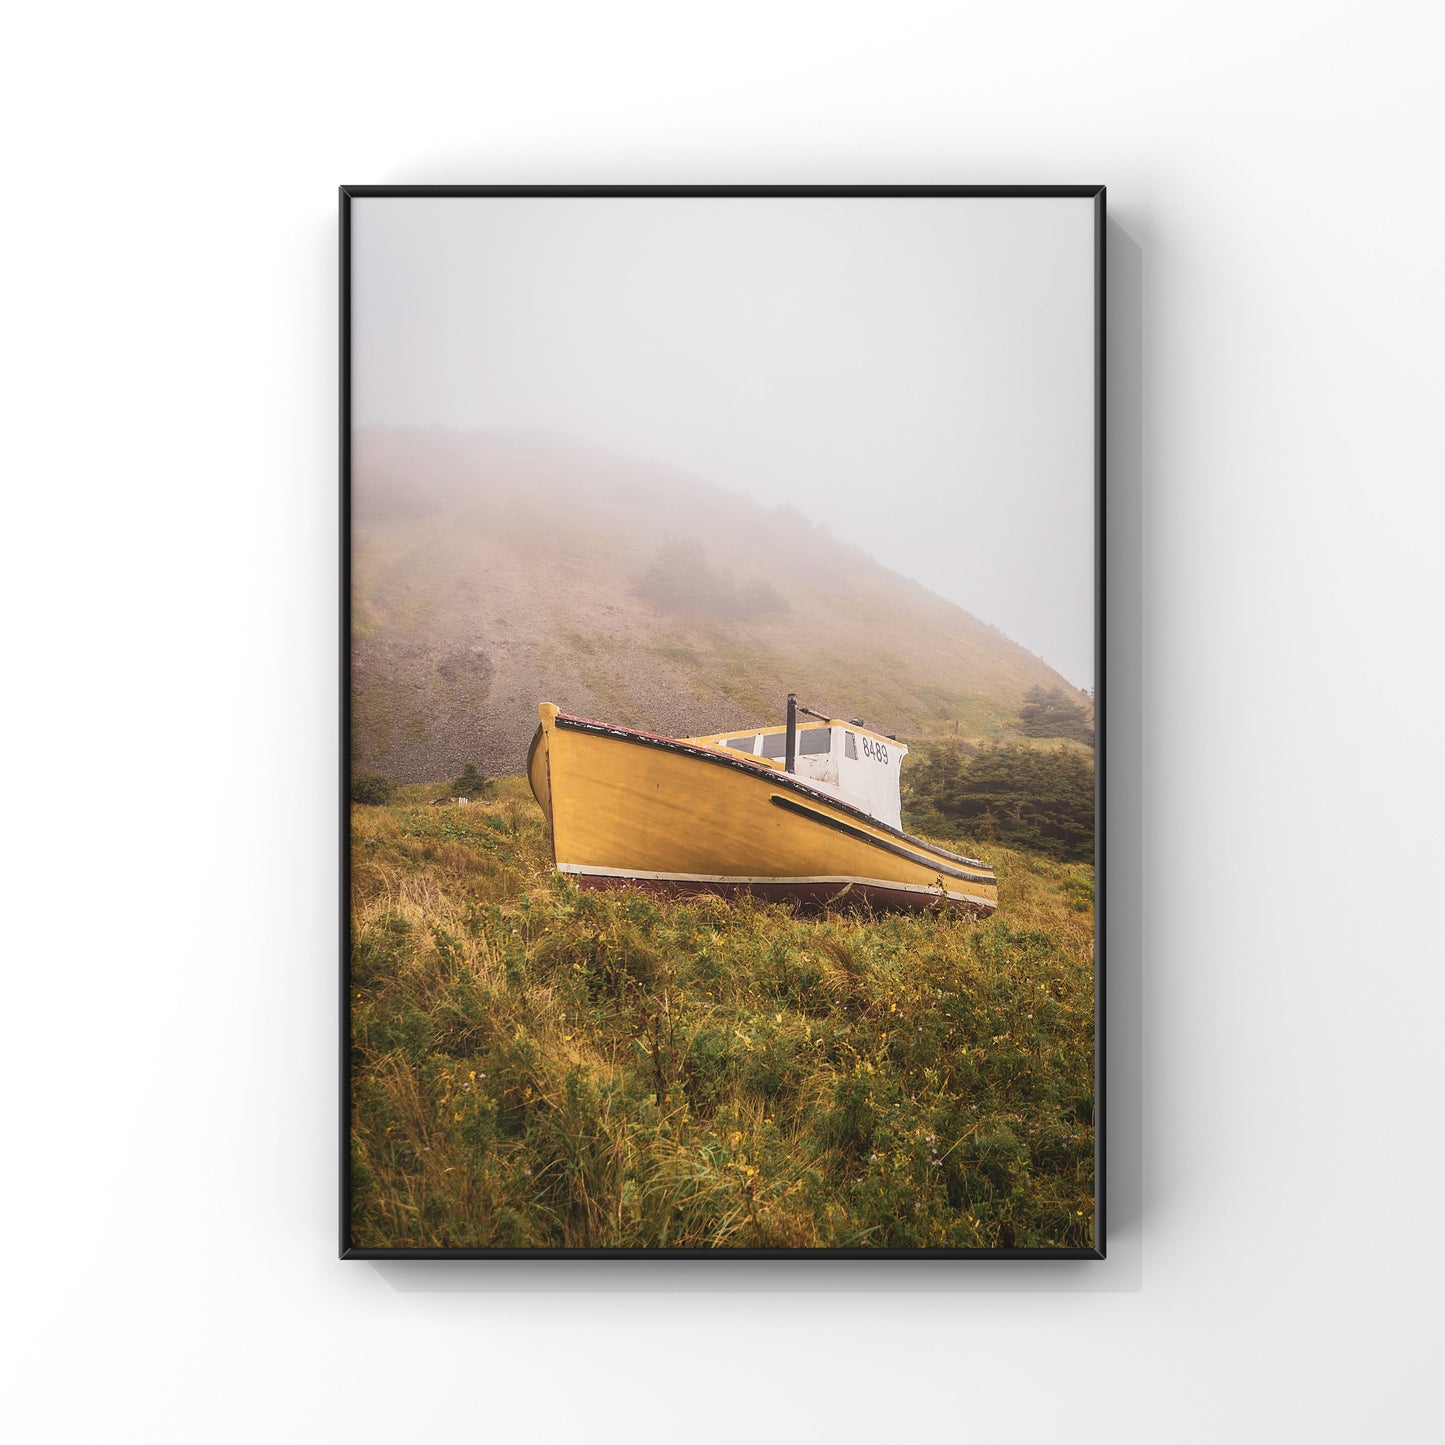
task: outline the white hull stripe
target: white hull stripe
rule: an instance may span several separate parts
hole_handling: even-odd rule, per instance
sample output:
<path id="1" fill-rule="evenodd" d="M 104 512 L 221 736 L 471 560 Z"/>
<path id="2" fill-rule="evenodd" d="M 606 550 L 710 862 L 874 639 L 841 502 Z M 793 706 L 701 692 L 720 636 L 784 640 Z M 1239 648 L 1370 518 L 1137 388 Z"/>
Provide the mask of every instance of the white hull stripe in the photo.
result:
<path id="1" fill-rule="evenodd" d="M 789 877 L 775 876 L 711 875 L 653 872 L 635 869 L 621 869 L 558 862 L 555 866 L 559 872 L 575 875 L 705 884 L 736 885 L 822 885 L 841 888 L 848 885 L 885 889 L 930 897 L 940 897 L 939 887 L 915 885 L 883 879 L 851 876 L 807 876 Z M 991 908 L 996 906 L 994 900 L 975 895 L 944 889 L 943 895 L 952 900 L 972 903 Z"/>

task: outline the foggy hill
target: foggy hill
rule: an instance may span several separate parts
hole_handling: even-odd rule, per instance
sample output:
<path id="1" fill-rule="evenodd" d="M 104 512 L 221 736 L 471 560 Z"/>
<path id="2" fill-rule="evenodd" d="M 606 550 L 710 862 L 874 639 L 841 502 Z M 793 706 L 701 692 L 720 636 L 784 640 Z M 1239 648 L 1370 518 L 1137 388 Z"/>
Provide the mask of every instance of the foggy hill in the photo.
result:
<path id="1" fill-rule="evenodd" d="M 446 779 L 471 759 L 489 775 L 520 773 L 543 699 L 572 713 L 675 736 L 780 722 L 789 690 L 808 706 L 902 735 L 958 731 L 965 737 L 1009 732 L 1028 689 L 1039 684 L 1084 699 L 1046 664 L 985 623 L 879 564 L 789 508 L 768 509 L 690 475 L 644 460 L 544 439 L 430 429 L 365 428 L 353 438 L 353 766 L 404 782 Z M 820 477 L 814 517 L 828 515 L 827 479 Z"/>

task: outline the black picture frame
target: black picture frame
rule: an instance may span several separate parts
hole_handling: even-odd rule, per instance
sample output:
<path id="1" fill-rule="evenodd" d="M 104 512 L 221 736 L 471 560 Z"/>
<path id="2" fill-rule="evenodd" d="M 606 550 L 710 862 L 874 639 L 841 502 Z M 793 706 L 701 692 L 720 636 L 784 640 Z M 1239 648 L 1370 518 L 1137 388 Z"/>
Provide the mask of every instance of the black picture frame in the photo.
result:
<path id="1" fill-rule="evenodd" d="M 338 844 L 340 853 L 338 915 L 339 1258 L 349 1260 L 528 1259 L 711 1259 L 1104 1260 L 1107 1251 L 1106 1202 L 1106 810 L 1107 699 L 1105 522 L 1106 518 L 1106 187 L 1099 185 L 937 186 L 344 186 L 339 187 L 339 599 L 338 671 L 339 675 Z M 363 199 L 538 198 L 821 198 L 1080 199 L 1093 201 L 1094 361 L 1094 640 L 1096 664 L 1094 1021 L 1095 1025 L 1094 1196 L 1094 1246 L 1090 1248 L 947 1248 L 739 1249 L 615 1248 L 392 1249 L 357 1246 L 352 1239 L 351 913 L 352 561 L 352 203 Z"/>

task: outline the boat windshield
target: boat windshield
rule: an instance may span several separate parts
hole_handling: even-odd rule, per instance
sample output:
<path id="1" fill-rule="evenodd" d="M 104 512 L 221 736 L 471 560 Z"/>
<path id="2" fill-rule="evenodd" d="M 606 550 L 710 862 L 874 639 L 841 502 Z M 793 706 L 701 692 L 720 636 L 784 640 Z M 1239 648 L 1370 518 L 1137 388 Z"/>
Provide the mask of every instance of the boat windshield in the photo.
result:
<path id="1" fill-rule="evenodd" d="M 802 730 L 798 736 L 798 753 L 803 756 L 826 754 L 831 750 L 831 729 L 825 727 Z"/>
<path id="2" fill-rule="evenodd" d="M 776 761 L 784 760 L 786 753 L 786 732 L 778 732 L 760 735 L 749 735 L 719 740 L 718 746 L 752 755 L 758 755 Z M 829 726 L 801 728 L 797 731 L 796 752 L 799 757 L 824 756 L 831 752 L 833 730 Z M 848 757 L 856 757 L 856 745 L 851 733 L 846 735 L 849 748 Z"/>
<path id="3" fill-rule="evenodd" d="M 797 756 L 814 756 L 829 754 L 831 747 L 831 729 L 827 727 L 815 727 L 798 730 L 796 748 Z M 772 760 L 782 760 L 786 754 L 786 732 L 780 732 L 762 735 L 761 755 Z"/>

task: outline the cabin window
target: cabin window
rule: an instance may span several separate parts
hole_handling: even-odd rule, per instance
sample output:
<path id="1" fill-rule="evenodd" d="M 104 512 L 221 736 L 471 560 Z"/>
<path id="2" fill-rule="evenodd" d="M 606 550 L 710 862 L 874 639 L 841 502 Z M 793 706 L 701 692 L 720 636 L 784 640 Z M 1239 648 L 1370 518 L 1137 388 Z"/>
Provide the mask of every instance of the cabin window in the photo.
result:
<path id="1" fill-rule="evenodd" d="M 756 736 L 749 736 L 724 741 L 723 746 L 730 749 L 737 750 L 750 754 L 754 752 L 756 741 Z"/>
<path id="2" fill-rule="evenodd" d="M 855 759 L 858 757 L 858 753 L 856 735 L 851 732 L 845 732 L 845 754 L 848 759 Z"/>
<path id="3" fill-rule="evenodd" d="M 796 751 L 798 756 L 828 755 L 831 747 L 831 729 L 824 726 L 797 730 Z M 772 760 L 783 760 L 786 755 L 786 731 L 761 735 L 761 755 Z"/>
<path id="4" fill-rule="evenodd" d="M 831 747 L 831 728 L 811 728 L 799 732 L 797 751 L 800 756 L 809 756 L 827 754 Z"/>

